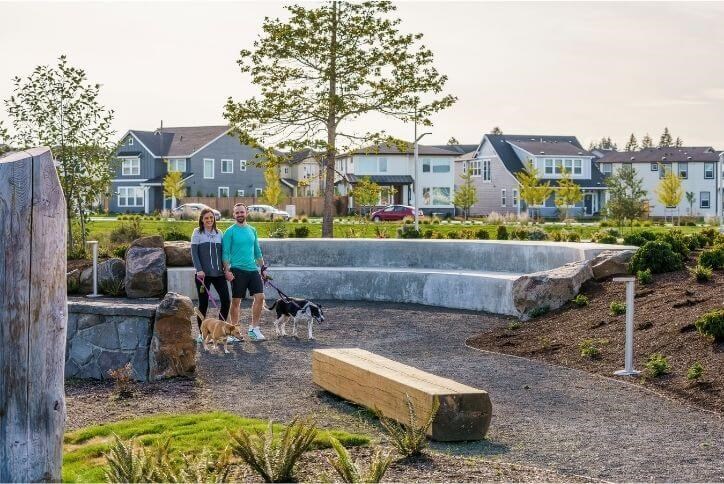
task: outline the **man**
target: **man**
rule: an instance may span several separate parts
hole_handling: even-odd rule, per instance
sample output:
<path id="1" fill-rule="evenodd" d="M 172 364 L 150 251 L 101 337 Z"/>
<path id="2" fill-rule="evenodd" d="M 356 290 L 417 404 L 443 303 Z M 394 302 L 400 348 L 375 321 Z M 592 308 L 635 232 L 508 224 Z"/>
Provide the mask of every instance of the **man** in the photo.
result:
<path id="1" fill-rule="evenodd" d="M 236 324 L 239 320 L 240 307 L 241 299 L 245 297 L 247 290 L 253 299 L 252 306 L 252 317 L 248 331 L 248 335 L 251 341 L 262 341 L 266 339 L 259 329 L 259 322 L 264 302 L 262 274 L 265 268 L 256 230 L 246 222 L 247 208 L 244 204 L 236 203 L 233 209 L 233 213 L 236 223 L 225 231 L 222 243 L 222 260 L 226 279 L 231 282 L 232 290 L 232 299 L 230 311 L 230 322 Z M 257 269 L 258 265 L 261 269 L 261 274 Z"/>

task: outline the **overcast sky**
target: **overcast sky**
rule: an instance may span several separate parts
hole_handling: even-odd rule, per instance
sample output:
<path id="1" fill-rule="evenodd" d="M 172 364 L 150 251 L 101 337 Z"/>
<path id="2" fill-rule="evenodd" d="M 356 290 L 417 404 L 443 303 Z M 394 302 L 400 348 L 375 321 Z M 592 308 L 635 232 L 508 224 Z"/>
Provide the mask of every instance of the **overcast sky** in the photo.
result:
<path id="1" fill-rule="evenodd" d="M 585 146 L 591 140 L 610 135 L 622 149 L 631 131 L 640 139 L 648 131 L 656 142 L 665 125 L 688 145 L 711 145 L 724 150 L 724 2 L 696 3 L 551 3 L 399 2 L 398 11 L 404 30 L 424 33 L 424 42 L 434 51 L 437 69 L 449 76 L 447 91 L 460 98 L 454 106 L 436 116 L 426 143 L 444 143 L 452 136 L 464 143 L 475 143 L 495 125 L 512 134 L 576 135 Z M 97 2 L 47 3 L 43 2 L 0 3 L 0 99 L 10 96 L 13 75 L 27 76 L 36 65 L 52 63 L 60 54 L 67 54 L 71 64 L 86 69 L 90 80 L 103 84 L 101 101 L 116 111 L 114 126 L 119 136 L 128 129 L 155 129 L 162 119 L 165 126 L 223 124 L 222 109 L 228 95 L 238 99 L 252 94 L 235 65 L 240 48 L 249 48 L 259 33 L 264 16 L 285 16 L 282 2 Z M 412 136 L 412 126 L 372 116 L 362 122 L 361 129 L 385 128 L 389 133 L 409 140 Z M 0 106 L 0 120 L 7 119 L 4 106 Z"/>

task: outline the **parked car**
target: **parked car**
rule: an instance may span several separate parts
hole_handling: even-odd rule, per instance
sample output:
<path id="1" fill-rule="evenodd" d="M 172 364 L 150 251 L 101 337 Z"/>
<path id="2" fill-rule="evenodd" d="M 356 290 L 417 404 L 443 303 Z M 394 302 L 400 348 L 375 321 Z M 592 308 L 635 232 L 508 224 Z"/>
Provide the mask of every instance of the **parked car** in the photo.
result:
<path id="1" fill-rule="evenodd" d="M 172 217 L 182 219 L 198 220 L 200 214 L 203 209 L 211 209 L 217 221 L 221 219 L 221 214 L 219 211 L 201 203 L 190 203 L 186 204 L 182 204 L 171 211 Z"/>
<path id="2" fill-rule="evenodd" d="M 251 205 L 247 207 L 248 209 L 248 218 L 251 220 L 276 220 L 281 219 L 286 221 L 290 219 L 290 215 L 286 212 L 269 205 Z"/>
<path id="3" fill-rule="evenodd" d="M 374 211 L 370 214 L 370 218 L 375 222 L 384 221 L 399 221 L 404 219 L 407 217 L 414 218 L 414 207 L 402 205 L 390 205 L 382 209 Z M 418 218 L 423 216 L 422 210 L 418 210 Z"/>

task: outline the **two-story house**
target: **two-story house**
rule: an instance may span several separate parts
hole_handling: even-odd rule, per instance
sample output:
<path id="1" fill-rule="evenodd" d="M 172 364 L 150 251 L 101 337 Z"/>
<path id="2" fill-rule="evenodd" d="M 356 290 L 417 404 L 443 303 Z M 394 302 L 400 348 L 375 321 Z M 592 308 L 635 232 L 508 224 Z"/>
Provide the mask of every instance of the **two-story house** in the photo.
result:
<path id="1" fill-rule="evenodd" d="M 461 175 L 468 170 L 472 170 L 472 179 L 477 191 L 478 202 L 470 208 L 471 215 L 487 215 L 493 212 L 504 214 L 518 214 L 526 210 L 525 204 L 520 198 L 520 185 L 515 176 L 530 164 L 536 167 L 542 181 L 547 181 L 554 190 L 553 194 L 538 211 L 542 217 L 558 217 L 558 210 L 555 204 L 555 192 L 558 182 L 565 172 L 569 173 L 573 182 L 581 187 L 584 199 L 569 210 L 569 216 L 576 217 L 592 216 L 598 214 L 603 206 L 606 187 L 603 176 L 592 162 L 596 155 L 584 149 L 575 136 L 507 135 L 486 134 L 475 150 L 456 159 L 455 168 L 456 185 L 462 184 Z"/>
<path id="2" fill-rule="evenodd" d="M 308 149 L 281 155 L 282 162 L 279 165 L 279 176 L 283 187 L 289 196 L 323 196 L 324 182 L 323 184 L 324 175 L 322 161 L 323 153 Z"/>
<path id="3" fill-rule="evenodd" d="M 123 136 L 115 155 L 119 162 L 112 183 L 112 194 L 109 206 L 111 212 L 141 212 L 145 213 L 171 208 L 171 201 L 163 195 L 163 181 L 167 172 L 182 172 L 187 196 L 211 196 L 218 197 L 241 196 L 260 196 L 265 186 L 263 170 L 253 165 L 259 150 L 241 144 L 238 138 L 230 133 L 230 126 L 199 126 L 195 127 L 165 127 L 152 131 L 130 130 Z"/>
<path id="4" fill-rule="evenodd" d="M 646 190 L 650 216 L 661 217 L 676 215 L 682 216 L 687 215 L 702 217 L 717 216 L 717 208 L 722 206 L 722 194 L 718 191 L 724 182 L 722 171 L 723 157 L 711 147 L 681 147 L 651 148 L 630 152 L 609 152 L 595 162 L 603 174 L 607 176 L 624 166 L 631 166 L 642 181 L 642 187 Z M 678 206 L 666 207 L 659 201 L 656 191 L 663 177 L 671 170 L 680 177 L 683 193 L 693 193 L 693 204 L 689 202 L 684 194 Z M 717 177 L 723 182 L 717 183 Z"/>
<path id="5" fill-rule="evenodd" d="M 336 170 L 340 175 L 336 181 L 340 195 L 346 195 L 357 182 L 366 176 L 381 187 L 379 205 L 399 204 L 414 205 L 415 168 L 414 163 L 414 144 L 408 143 L 401 148 L 397 146 L 385 144 L 358 150 L 337 157 Z M 426 145 L 418 145 L 418 168 L 420 200 L 418 206 L 425 213 L 454 213 L 452 199 L 454 187 L 454 159 L 459 156 L 459 151 Z M 350 200 L 350 208 L 353 208 L 354 200 Z"/>

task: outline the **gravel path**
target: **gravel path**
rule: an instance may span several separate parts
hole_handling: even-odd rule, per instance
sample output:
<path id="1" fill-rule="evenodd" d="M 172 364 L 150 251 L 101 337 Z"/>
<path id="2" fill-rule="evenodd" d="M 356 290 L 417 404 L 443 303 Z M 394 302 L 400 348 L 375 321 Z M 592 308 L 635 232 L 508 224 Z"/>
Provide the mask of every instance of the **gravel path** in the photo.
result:
<path id="1" fill-rule="evenodd" d="M 488 391 L 493 403 L 493 417 L 487 441 L 461 444 L 432 444 L 438 451 L 553 469 L 559 472 L 615 481 L 724 481 L 724 425 L 720 416 L 689 407 L 632 385 L 582 372 L 506 355 L 483 352 L 465 346 L 465 339 L 485 330 L 509 323 L 507 319 L 476 313 L 409 305 L 354 302 L 332 302 L 324 304 L 327 321 L 315 329 L 316 341 L 275 338 L 269 323 L 262 326 L 270 340 L 264 343 L 233 345 L 231 355 L 200 352 L 197 381 L 184 383 L 165 382 L 152 387 L 146 402 L 158 411 L 224 409 L 247 416 L 288 420 L 296 415 L 315 415 L 322 425 L 342 425 L 350 431 L 374 429 L 367 413 L 319 390 L 311 382 L 311 348 L 357 346 L 410 365 Z M 87 389 L 69 387 L 69 427 L 79 425 L 72 421 L 73 407 L 88 399 Z M 96 405 L 99 418 L 109 418 L 107 405 Z M 263 321 L 271 321 L 271 313 L 266 313 Z"/>

